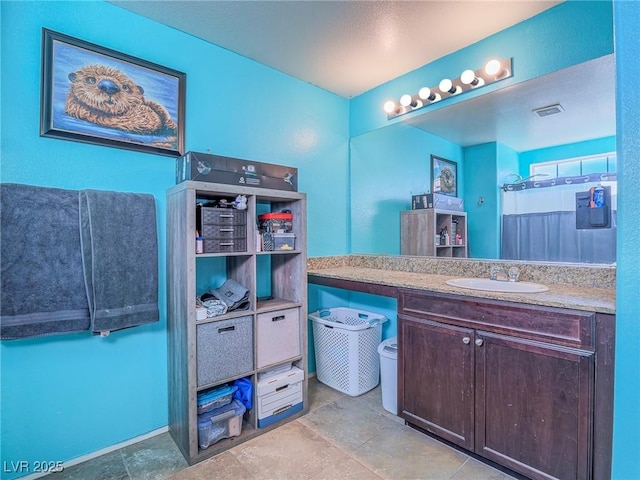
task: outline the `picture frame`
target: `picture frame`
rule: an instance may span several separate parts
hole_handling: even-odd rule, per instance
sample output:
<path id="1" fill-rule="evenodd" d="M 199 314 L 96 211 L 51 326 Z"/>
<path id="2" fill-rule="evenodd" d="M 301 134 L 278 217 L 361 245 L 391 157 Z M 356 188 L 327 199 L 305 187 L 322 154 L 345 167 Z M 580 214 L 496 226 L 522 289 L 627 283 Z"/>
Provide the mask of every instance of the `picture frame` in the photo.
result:
<path id="1" fill-rule="evenodd" d="M 56 138 L 171 156 L 181 156 L 184 151 L 186 74 L 160 65 L 43 28 L 42 33 L 41 102 L 40 136 Z"/>
<path id="2" fill-rule="evenodd" d="M 433 193 L 442 194 L 457 197 L 458 189 L 457 163 L 453 161 L 442 158 L 435 155 L 431 155 L 431 168 L 432 190 Z"/>

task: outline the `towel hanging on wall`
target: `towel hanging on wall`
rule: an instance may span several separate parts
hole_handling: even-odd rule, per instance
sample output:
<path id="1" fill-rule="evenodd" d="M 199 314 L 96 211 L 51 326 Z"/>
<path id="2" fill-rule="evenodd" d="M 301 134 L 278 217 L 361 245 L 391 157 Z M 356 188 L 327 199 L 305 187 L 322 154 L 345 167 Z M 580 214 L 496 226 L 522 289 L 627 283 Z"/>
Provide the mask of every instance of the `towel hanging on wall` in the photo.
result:
<path id="1" fill-rule="evenodd" d="M 84 190 L 79 192 L 81 245 L 82 260 L 91 322 L 91 332 L 98 334 L 158 321 L 159 317 L 157 292 L 158 278 L 158 260 L 155 200 L 152 195 L 90 190 Z"/>
<path id="2" fill-rule="evenodd" d="M 0 339 L 16 339 L 90 330 L 97 334 L 158 321 L 158 257 L 155 201 L 152 195 L 89 190 L 77 191 L 17 184 L 0 184 L 2 208 L 0 220 L 0 284 L 1 290 Z"/>
<path id="3" fill-rule="evenodd" d="M 0 200 L 2 207 L 0 219 L 0 339 L 15 339 L 81 331 L 89 328 L 90 319 L 82 269 L 77 191 L 17 184 L 0 184 Z"/>

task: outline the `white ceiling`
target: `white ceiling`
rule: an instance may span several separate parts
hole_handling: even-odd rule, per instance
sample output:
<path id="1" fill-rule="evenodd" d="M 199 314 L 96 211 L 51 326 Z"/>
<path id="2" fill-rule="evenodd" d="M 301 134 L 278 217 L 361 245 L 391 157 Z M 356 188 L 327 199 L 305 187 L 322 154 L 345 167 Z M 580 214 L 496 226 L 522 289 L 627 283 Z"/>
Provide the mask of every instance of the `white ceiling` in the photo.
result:
<path id="1" fill-rule="evenodd" d="M 192 0 L 111 0 L 113 4 L 205 40 L 347 98 L 355 96 L 533 16 L 564 1 L 530 0 L 315 1 Z M 484 95 L 444 108 L 407 119 L 408 123 L 463 146 L 499 141 L 518 151 L 523 151 L 607 136 L 615 134 L 615 61 L 612 55 L 603 59 Z M 536 117 L 530 110 L 560 102 L 566 108 L 562 114 L 544 118 Z"/>

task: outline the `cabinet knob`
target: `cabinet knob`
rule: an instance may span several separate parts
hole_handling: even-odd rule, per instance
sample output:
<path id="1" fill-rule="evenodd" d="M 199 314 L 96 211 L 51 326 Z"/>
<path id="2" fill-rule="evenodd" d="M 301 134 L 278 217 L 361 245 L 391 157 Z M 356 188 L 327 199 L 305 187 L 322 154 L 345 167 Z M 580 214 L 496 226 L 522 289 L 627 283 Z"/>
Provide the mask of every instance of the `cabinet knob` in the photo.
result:
<path id="1" fill-rule="evenodd" d="M 475 340 L 475 344 L 479 347 L 483 345 L 483 339 L 479 338 Z"/>
<path id="2" fill-rule="evenodd" d="M 470 342 L 470 337 L 463 337 L 463 339 L 462 340 L 465 345 L 468 345 Z"/>

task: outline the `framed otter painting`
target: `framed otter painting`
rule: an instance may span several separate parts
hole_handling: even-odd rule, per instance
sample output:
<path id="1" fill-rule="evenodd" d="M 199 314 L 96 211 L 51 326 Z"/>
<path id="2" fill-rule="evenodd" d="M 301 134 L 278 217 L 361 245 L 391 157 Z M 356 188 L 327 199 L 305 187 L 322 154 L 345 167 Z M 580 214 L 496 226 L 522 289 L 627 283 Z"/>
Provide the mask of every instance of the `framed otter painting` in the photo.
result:
<path id="1" fill-rule="evenodd" d="M 457 163 L 431 154 L 432 191 L 432 192 L 456 197 L 457 195 L 458 180 L 457 175 Z"/>
<path id="2" fill-rule="evenodd" d="M 178 157 L 184 153 L 185 107 L 186 74 L 43 28 L 42 51 L 41 119 L 41 136 L 59 138 Z"/>

